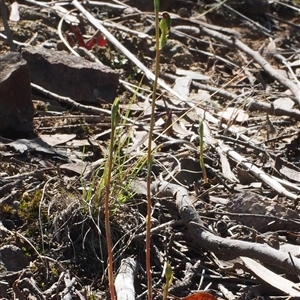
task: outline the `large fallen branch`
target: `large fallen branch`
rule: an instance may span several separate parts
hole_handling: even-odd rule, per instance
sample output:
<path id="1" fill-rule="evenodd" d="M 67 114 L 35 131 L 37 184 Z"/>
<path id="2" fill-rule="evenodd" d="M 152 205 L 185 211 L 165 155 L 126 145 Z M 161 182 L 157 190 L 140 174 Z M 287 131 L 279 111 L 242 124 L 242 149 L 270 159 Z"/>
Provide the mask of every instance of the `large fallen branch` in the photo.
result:
<path id="1" fill-rule="evenodd" d="M 267 245 L 254 243 L 245 241 L 235 240 L 220 237 L 211 232 L 206 229 L 199 215 L 194 207 L 186 189 L 177 185 L 164 182 L 157 181 L 152 184 L 152 193 L 160 197 L 166 197 L 173 196 L 178 210 L 190 233 L 196 244 L 205 249 L 220 255 L 228 255 L 237 257 L 244 256 L 259 260 L 270 265 L 274 265 L 286 271 L 286 273 L 295 274 L 295 272 L 300 272 L 300 261 L 299 259 L 281 251 L 274 249 Z"/>

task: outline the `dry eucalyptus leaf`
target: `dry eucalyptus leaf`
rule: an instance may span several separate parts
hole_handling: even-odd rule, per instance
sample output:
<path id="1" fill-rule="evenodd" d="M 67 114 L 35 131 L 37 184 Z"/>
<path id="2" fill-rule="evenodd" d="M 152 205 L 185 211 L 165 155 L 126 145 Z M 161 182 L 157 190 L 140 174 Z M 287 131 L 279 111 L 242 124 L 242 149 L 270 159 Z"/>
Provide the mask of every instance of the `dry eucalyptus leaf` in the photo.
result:
<path id="1" fill-rule="evenodd" d="M 276 99 L 273 104 L 275 109 L 283 109 L 287 110 L 293 108 L 294 104 L 294 103 L 290 98 L 286 97 L 282 97 L 277 99 Z"/>
<path id="2" fill-rule="evenodd" d="M 271 271 L 252 259 L 247 257 L 240 257 L 244 263 L 246 267 L 252 271 L 255 275 L 261 279 L 266 283 L 272 286 L 290 296 L 296 297 L 300 297 L 300 292 L 299 290 L 295 288 L 295 283 L 287 279 L 282 277 Z"/>
<path id="3" fill-rule="evenodd" d="M 222 172 L 225 178 L 226 178 L 233 182 L 238 182 L 238 180 L 232 171 L 231 168 L 229 161 L 226 155 L 219 149 L 218 152 L 220 156 L 220 159 L 222 167 Z"/>
<path id="4" fill-rule="evenodd" d="M 44 135 L 40 135 L 40 137 L 43 141 L 52 146 L 55 146 L 60 144 L 64 144 L 69 141 L 73 140 L 76 136 L 76 134 L 58 134 L 50 135 L 42 134 Z"/>
<path id="5" fill-rule="evenodd" d="M 228 121 L 233 120 L 240 123 L 246 122 L 249 118 L 249 115 L 244 111 L 243 110 L 232 107 L 227 107 L 226 110 L 218 113 L 219 116 Z"/>
<path id="6" fill-rule="evenodd" d="M 189 77 L 177 77 L 175 81 L 175 86 L 174 84 L 173 90 L 175 91 L 180 95 L 185 98 L 187 98 L 190 92 L 191 82 L 192 84 L 192 79 Z"/>
<path id="7" fill-rule="evenodd" d="M 183 122 L 177 120 L 175 123 L 174 121 L 178 118 L 174 117 L 173 118 L 173 130 L 177 135 L 180 138 L 185 138 L 193 134 L 193 132 L 187 129 Z"/>
<path id="8" fill-rule="evenodd" d="M 244 185 L 247 185 L 253 182 L 255 182 L 257 181 L 248 171 L 243 169 L 239 167 L 237 167 L 237 173 L 239 182 Z"/>

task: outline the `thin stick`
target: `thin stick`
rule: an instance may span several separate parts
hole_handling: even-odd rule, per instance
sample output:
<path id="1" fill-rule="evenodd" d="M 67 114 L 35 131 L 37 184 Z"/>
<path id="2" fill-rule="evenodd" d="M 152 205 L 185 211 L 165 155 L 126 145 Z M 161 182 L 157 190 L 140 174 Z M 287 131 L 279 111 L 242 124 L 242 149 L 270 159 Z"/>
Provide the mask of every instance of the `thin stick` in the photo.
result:
<path id="1" fill-rule="evenodd" d="M 236 47 L 241 50 L 248 54 L 255 61 L 271 76 L 287 88 L 292 92 L 295 98 L 293 100 L 296 104 L 300 105 L 300 88 L 285 76 L 280 73 L 271 66 L 269 62 L 262 57 L 258 51 L 255 51 L 239 40 L 235 38 L 229 38 L 229 37 L 212 30 L 202 27 L 201 30 L 203 34 L 210 36 L 232 47 Z"/>
<path id="2" fill-rule="evenodd" d="M 152 136 L 154 127 L 155 119 L 155 105 L 157 88 L 159 73 L 159 62 L 160 58 L 159 39 L 159 0 L 154 0 L 155 18 L 156 55 L 155 70 L 155 76 L 154 80 L 152 97 L 151 114 L 148 143 L 147 162 L 148 173 L 147 174 L 147 206 L 146 229 L 146 264 L 147 282 L 148 296 L 148 300 L 152 300 L 152 285 L 151 262 L 151 249 L 150 251 L 151 243 L 151 216 L 152 212 L 151 197 L 151 177 L 153 157 L 152 156 Z"/>
<path id="3" fill-rule="evenodd" d="M 87 11 L 84 8 L 78 1 L 79 0 L 73 0 L 72 3 L 82 14 L 83 16 L 87 18 L 87 20 L 97 28 L 107 39 L 110 42 L 129 59 L 139 68 L 144 72 L 147 78 L 154 81 L 155 80 L 155 76 L 144 64 L 125 47 L 96 19 Z M 187 101 L 187 99 L 183 97 L 176 92 L 162 80 L 158 78 L 158 85 L 159 85 L 182 101 Z"/>
<path id="4" fill-rule="evenodd" d="M 12 52 L 16 52 L 16 47 L 13 41 L 10 28 L 7 20 L 8 20 L 7 12 L 5 2 L 5 0 L 0 0 L 0 7 L 2 15 L 2 19 L 6 35 L 8 43 L 10 47 L 10 51 Z"/>

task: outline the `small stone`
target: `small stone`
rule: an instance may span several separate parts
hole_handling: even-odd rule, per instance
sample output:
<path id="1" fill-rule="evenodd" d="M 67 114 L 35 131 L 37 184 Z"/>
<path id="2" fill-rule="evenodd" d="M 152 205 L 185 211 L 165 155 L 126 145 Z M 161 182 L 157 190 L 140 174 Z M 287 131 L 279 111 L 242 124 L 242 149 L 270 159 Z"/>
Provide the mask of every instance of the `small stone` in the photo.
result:
<path id="1" fill-rule="evenodd" d="M 4 227 L 8 229 L 8 230 L 12 230 L 16 228 L 16 226 L 12 220 L 8 219 L 4 220 L 3 219 L 3 223 L 2 221 Z"/>
<path id="2" fill-rule="evenodd" d="M 193 61 L 193 56 L 186 47 L 185 45 L 178 41 L 177 40 L 169 39 L 165 47 L 164 47 L 162 52 L 164 56 L 171 57 L 174 61 L 176 66 L 179 67 L 190 66 Z"/>
<path id="3" fill-rule="evenodd" d="M 0 248 L 0 263 L 4 266 L 7 271 L 19 271 L 25 268 L 28 264 L 27 259 L 21 250 L 21 249 L 14 245 L 6 245 Z"/>
<path id="4" fill-rule="evenodd" d="M 184 7 L 180 8 L 178 11 L 178 15 L 183 18 L 190 18 L 191 15 L 188 9 Z"/>

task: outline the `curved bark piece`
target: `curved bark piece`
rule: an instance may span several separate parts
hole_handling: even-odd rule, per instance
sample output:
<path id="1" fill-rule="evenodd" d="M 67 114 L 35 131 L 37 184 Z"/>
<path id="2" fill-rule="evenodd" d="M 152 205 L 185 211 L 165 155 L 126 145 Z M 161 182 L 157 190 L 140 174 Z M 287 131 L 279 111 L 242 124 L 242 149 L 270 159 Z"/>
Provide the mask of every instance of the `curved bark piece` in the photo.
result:
<path id="1" fill-rule="evenodd" d="M 135 300 L 134 278 L 136 271 L 137 265 L 136 261 L 132 258 L 128 257 L 128 258 L 122 260 L 121 263 L 118 274 L 115 279 L 115 283 L 116 295 L 118 300 Z"/>
<path id="2" fill-rule="evenodd" d="M 172 196 L 175 198 L 177 208 L 191 235 L 196 243 L 201 247 L 207 250 L 213 251 L 216 254 L 229 254 L 237 257 L 242 256 L 246 256 L 271 265 L 274 265 L 284 270 L 288 273 L 294 274 L 295 271 L 300 272 L 300 259 L 292 256 L 292 260 L 288 254 L 272 248 L 267 245 L 259 244 L 245 241 L 233 240 L 216 236 L 213 232 L 209 232 L 205 227 L 199 215 L 194 207 L 186 189 L 177 185 L 164 182 L 157 181 L 152 184 L 152 190 L 153 194 L 163 197 Z"/>
<path id="3" fill-rule="evenodd" d="M 281 74 L 274 69 L 268 62 L 268 61 L 263 58 L 258 51 L 253 50 L 241 41 L 234 37 L 230 37 L 204 27 L 202 27 L 201 30 L 202 34 L 205 34 L 214 38 L 218 40 L 231 47 L 236 47 L 249 55 L 254 60 L 272 77 L 277 80 L 291 91 L 295 97 L 295 103 L 300 104 L 300 91 L 299 87 L 286 77 Z"/>

